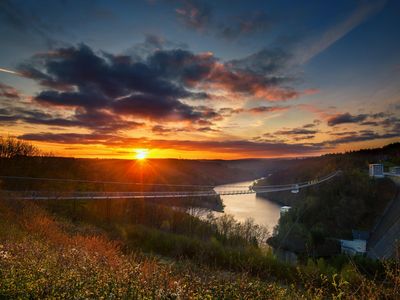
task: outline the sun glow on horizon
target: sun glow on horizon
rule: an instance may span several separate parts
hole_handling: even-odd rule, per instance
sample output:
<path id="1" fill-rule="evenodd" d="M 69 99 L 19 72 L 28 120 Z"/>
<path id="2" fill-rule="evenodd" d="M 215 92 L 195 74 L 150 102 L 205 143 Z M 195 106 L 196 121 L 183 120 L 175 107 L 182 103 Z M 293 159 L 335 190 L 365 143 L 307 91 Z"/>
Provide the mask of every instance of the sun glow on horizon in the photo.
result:
<path id="1" fill-rule="evenodd" d="M 148 156 L 149 153 L 148 149 L 135 149 L 135 158 L 138 160 L 145 160 Z"/>

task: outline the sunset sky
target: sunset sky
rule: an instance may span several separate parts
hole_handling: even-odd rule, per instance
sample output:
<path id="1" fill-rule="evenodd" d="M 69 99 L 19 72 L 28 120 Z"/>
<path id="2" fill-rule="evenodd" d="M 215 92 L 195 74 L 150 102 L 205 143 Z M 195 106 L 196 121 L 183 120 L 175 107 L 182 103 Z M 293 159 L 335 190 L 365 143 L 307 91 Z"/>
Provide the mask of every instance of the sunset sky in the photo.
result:
<path id="1" fill-rule="evenodd" d="M 0 135 L 25 139 L 56 155 L 82 157 L 133 158 L 138 151 L 155 158 L 189 158 L 228 159 L 254 157 L 295 157 L 379 146 L 400 140 L 400 1 L 352 1 L 255 1 L 223 0 L 219 1 L 167 0 L 76 1 L 2 0 L 0 4 Z"/>

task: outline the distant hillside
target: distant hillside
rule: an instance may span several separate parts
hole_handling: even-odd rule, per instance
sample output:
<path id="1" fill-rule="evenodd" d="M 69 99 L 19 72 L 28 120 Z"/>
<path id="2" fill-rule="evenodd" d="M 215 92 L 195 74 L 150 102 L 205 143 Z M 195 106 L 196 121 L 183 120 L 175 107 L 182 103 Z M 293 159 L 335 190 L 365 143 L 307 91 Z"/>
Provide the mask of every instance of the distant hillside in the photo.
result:
<path id="1" fill-rule="evenodd" d="M 267 178 L 258 182 L 257 185 L 274 184 L 283 184 L 303 181 L 323 176 L 336 170 L 353 170 L 357 169 L 361 172 L 368 172 L 368 165 L 371 163 L 383 163 L 386 168 L 396 165 L 400 165 L 400 143 L 393 143 L 381 148 L 367 149 L 336 154 L 328 154 L 317 157 L 304 158 L 285 160 L 280 161 L 280 167 L 274 169 L 271 175 Z"/>
<path id="2" fill-rule="evenodd" d="M 270 240 L 271 244 L 308 256 L 329 256 L 338 250 L 330 238 L 351 238 L 351 229 L 356 229 L 369 231 L 374 225 L 377 219 L 396 192 L 395 184 L 389 178 L 377 179 L 369 178 L 368 171 L 368 164 L 379 162 L 386 166 L 399 165 L 400 151 L 400 143 L 395 143 L 381 148 L 356 151 L 340 154 L 332 154 L 314 158 L 292 160 L 285 169 L 275 172 L 267 178 L 258 182 L 258 185 L 278 184 L 298 182 L 308 180 L 322 176 L 336 170 L 343 170 L 342 174 L 330 181 L 313 187 L 302 189 L 297 195 L 290 192 L 282 192 L 260 195 L 282 204 L 292 206 L 290 212 L 280 219 L 275 237 Z"/>
<path id="3" fill-rule="evenodd" d="M 104 159 L 88 159 L 53 157 L 17 157 L 10 159 L 6 158 L 0 159 L 0 175 L 72 179 L 104 181 L 138 182 L 149 183 L 181 184 L 208 185 L 222 184 L 237 181 L 254 179 L 265 174 L 267 170 L 280 165 L 274 160 L 238 160 L 234 161 L 214 160 L 190 160 L 168 159 L 150 159 L 145 161 Z M 3 187 L 13 188 L 12 180 L 3 180 Z M 40 188 L 44 183 L 34 182 L 35 188 Z M 25 182 L 26 188 L 30 188 L 29 183 Z M 45 183 L 47 189 L 50 183 Z M 57 186 L 57 189 L 63 187 Z"/>

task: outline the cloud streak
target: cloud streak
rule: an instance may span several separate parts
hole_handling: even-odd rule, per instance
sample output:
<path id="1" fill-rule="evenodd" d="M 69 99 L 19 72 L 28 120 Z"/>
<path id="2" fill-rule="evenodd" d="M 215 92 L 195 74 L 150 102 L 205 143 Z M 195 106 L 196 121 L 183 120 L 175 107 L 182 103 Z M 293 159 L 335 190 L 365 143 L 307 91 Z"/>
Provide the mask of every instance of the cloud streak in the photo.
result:
<path id="1" fill-rule="evenodd" d="M 367 119 L 368 115 L 366 114 L 352 115 L 348 113 L 343 113 L 345 114 L 339 114 L 332 117 L 328 119 L 328 125 L 331 126 L 335 126 L 340 124 L 353 123 L 358 123 L 363 121 Z"/>
<path id="2" fill-rule="evenodd" d="M 9 69 L 1 68 L 0 67 L 0 72 L 3 72 L 19 76 L 23 76 L 24 75 L 20 73 Z"/>
<path id="3" fill-rule="evenodd" d="M 305 41 L 307 48 L 302 49 L 296 56 L 297 63 L 304 64 L 311 59 L 328 48 L 346 35 L 352 30 L 358 26 L 370 17 L 375 14 L 382 10 L 385 5 L 387 1 L 385 0 L 380 0 L 376 1 L 364 1 L 346 18 L 340 22 L 329 28 L 319 37 L 309 41 Z"/>
<path id="4" fill-rule="evenodd" d="M 14 88 L 8 85 L 4 84 L 0 82 L 0 99 L 15 100 L 20 99 L 20 93 Z"/>

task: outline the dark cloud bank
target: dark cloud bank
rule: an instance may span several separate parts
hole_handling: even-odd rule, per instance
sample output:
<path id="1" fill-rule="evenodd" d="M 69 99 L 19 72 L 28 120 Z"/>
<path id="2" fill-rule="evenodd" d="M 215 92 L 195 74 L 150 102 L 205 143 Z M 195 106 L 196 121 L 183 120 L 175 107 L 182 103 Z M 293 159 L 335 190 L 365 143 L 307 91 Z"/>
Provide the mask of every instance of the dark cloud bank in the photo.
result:
<path id="1" fill-rule="evenodd" d="M 297 96 L 296 91 L 279 86 L 287 80 L 279 76 L 274 76 L 272 71 L 278 67 L 270 65 L 271 73 L 254 69 L 244 59 L 243 63 L 247 67 L 240 67 L 238 61 L 225 64 L 220 62 L 211 54 L 195 54 L 187 50 L 178 49 L 168 50 L 157 50 L 141 60 L 133 60 L 131 56 L 118 56 L 105 53 L 96 53 L 86 45 L 82 44 L 77 47 L 63 48 L 47 53 L 34 56 L 31 60 L 21 65 L 19 69 L 24 75 L 37 81 L 44 89 L 34 97 L 34 101 L 47 105 L 80 108 L 79 113 L 75 114 L 74 118 L 84 118 L 99 114 L 100 119 L 107 110 L 110 124 L 122 118 L 137 117 L 160 121 L 173 121 L 180 120 L 193 122 L 211 122 L 213 118 L 218 118 L 217 113 L 210 113 L 211 108 L 205 110 L 202 105 L 189 105 L 184 100 L 196 100 L 200 101 L 211 97 L 202 87 L 213 87 L 249 96 L 258 93 L 264 98 L 269 96 L 283 100 Z"/>

